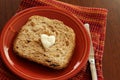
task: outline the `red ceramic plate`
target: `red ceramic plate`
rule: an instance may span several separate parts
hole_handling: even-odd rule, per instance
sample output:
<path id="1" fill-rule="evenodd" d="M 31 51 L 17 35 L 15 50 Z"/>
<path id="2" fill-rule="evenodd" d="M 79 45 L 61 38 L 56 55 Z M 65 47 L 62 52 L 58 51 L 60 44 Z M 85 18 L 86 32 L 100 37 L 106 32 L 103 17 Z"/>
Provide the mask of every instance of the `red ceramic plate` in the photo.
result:
<path id="1" fill-rule="evenodd" d="M 79 19 L 73 15 L 65 11 L 54 8 L 48 7 L 34 7 L 22 11 L 18 13 L 10 19 L 2 31 L 1 36 L 0 44 L 1 54 L 2 58 L 7 66 L 16 74 L 25 79 L 32 80 L 48 80 L 46 79 L 53 80 L 61 80 L 70 78 L 79 72 L 83 66 L 84 66 L 88 59 L 90 44 L 90 40 L 88 34 L 83 25 Z M 68 67 L 62 70 L 54 70 L 47 68 L 43 66 L 30 61 L 26 60 L 15 55 L 13 51 L 13 46 L 12 48 L 14 38 L 19 31 L 21 27 L 25 24 L 29 17 L 33 15 L 36 15 L 45 16 L 49 18 L 56 19 L 63 21 L 64 23 L 65 24 L 72 28 L 75 32 L 76 36 L 76 44 L 75 48 L 74 53 Z"/>

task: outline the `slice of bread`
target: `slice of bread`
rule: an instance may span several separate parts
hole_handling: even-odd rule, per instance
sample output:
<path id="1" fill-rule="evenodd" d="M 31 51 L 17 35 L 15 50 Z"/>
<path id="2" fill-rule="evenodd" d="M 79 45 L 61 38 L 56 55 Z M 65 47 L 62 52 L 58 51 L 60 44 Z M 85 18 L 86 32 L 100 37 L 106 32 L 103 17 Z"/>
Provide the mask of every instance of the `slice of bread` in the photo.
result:
<path id="1" fill-rule="evenodd" d="M 34 15 L 29 18 L 27 22 L 21 29 L 16 37 L 14 41 L 13 48 L 13 49 L 15 52 L 17 54 L 22 57 L 32 61 L 36 62 L 45 66 L 47 66 L 54 69 L 62 69 L 66 67 L 67 67 L 68 63 L 69 63 L 74 50 L 75 44 L 75 34 L 71 27 L 66 26 L 63 22 L 55 19 L 50 19 L 42 16 Z M 41 41 L 41 34 L 51 35 L 55 36 L 55 43 L 51 46 L 47 48 L 44 47 Z"/>

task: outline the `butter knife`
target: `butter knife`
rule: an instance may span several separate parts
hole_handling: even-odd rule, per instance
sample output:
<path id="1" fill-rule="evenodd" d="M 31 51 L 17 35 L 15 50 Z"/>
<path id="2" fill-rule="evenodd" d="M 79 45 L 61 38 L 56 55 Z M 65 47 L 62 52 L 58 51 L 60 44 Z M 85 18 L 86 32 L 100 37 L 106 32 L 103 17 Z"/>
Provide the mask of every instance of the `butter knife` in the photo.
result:
<path id="1" fill-rule="evenodd" d="M 85 27 L 88 32 L 90 37 L 90 42 L 91 40 L 90 44 L 91 42 L 90 49 L 90 53 L 89 58 L 90 68 L 91 72 L 92 80 L 99 80 L 97 78 L 97 74 L 96 70 L 95 63 L 94 51 L 91 37 L 90 33 L 89 24 L 87 23 L 83 25 L 85 26 Z"/>

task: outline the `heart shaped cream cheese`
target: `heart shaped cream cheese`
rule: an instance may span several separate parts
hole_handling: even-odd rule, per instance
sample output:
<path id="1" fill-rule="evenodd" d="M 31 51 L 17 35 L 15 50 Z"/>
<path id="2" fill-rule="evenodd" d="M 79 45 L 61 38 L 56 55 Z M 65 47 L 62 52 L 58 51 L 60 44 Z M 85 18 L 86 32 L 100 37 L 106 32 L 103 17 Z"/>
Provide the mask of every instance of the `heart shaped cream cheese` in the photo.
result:
<path id="1" fill-rule="evenodd" d="M 44 48 L 48 48 L 55 44 L 55 36 L 53 35 L 47 36 L 49 35 L 43 34 L 41 34 L 41 41 Z"/>

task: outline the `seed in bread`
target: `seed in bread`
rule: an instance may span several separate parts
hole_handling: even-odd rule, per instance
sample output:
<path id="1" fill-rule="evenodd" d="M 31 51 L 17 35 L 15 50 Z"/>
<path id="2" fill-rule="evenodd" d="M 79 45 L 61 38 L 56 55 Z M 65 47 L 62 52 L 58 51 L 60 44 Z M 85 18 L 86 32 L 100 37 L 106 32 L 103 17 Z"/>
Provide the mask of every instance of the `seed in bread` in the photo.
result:
<path id="1" fill-rule="evenodd" d="M 54 69 L 62 69 L 66 67 L 70 61 L 71 57 L 73 54 L 74 49 L 75 45 L 75 34 L 72 28 L 71 28 L 66 25 L 61 21 L 54 19 L 50 19 L 46 17 L 35 15 L 29 18 L 26 24 L 22 27 L 14 41 L 13 49 L 16 53 L 17 54 L 22 57 L 32 61 L 36 62 L 45 66 L 47 66 Z M 45 39 L 46 39 L 51 36 L 52 36 L 51 41 L 46 42 Z M 44 34 L 44 38 L 43 36 Z M 45 37 L 46 36 L 48 37 Z"/>

